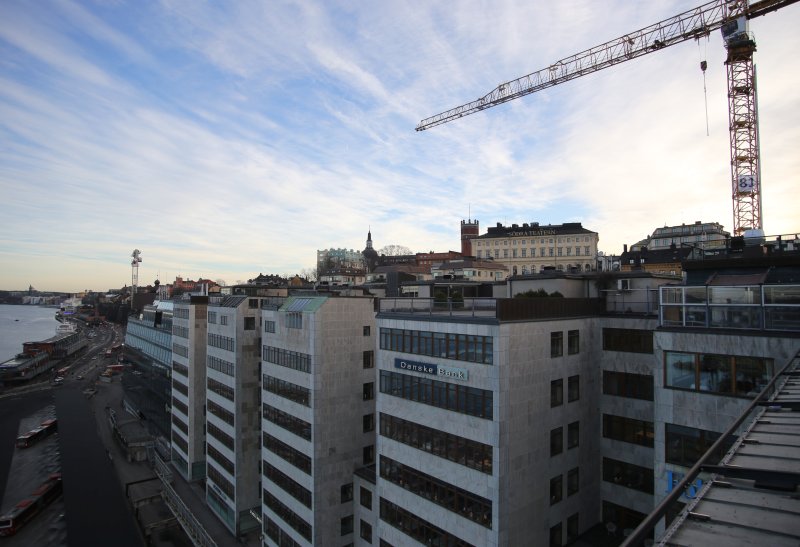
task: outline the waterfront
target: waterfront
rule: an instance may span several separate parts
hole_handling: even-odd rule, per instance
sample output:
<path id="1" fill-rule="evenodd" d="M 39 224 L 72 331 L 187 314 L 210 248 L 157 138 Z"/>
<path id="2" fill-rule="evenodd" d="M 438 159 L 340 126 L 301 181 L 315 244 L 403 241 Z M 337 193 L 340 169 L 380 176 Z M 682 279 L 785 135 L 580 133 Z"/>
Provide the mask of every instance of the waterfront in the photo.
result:
<path id="1" fill-rule="evenodd" d="M 22 351 L 22 343 L 29 341 L 39 341 L 55 336 L 55 329 L 59 323 L 55 319 L 56 308 L 28 305 L 10 305 L 2 304 L 0 308 L 0 363 L 10 359 Z"/>

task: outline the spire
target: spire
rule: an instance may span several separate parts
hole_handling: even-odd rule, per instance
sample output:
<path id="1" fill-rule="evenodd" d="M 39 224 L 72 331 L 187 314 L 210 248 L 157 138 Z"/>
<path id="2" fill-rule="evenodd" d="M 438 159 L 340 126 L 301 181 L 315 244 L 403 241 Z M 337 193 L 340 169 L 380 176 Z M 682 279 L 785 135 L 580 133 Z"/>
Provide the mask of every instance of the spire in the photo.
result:
<path id="1" fill-rule="evenodd" d="M 366 248 L 368 249 L 372 249 L 373 247 L 371 235 L 371 225 L 370 228 L 368 230 L 368 235 L 366 244 Z"/>

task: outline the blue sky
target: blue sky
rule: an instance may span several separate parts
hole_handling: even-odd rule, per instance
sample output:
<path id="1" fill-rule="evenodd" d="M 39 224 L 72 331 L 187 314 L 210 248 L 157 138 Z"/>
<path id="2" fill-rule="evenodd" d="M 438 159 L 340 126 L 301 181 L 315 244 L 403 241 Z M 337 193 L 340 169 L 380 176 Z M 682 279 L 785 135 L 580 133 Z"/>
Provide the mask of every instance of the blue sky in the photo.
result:
<path id="1" fill-rule="evenodd" d="M 648 235 L 655 227 L 704 220 L 732 226 L 724 48 L 718 32 L 700 43 L 688 42 L 424 132 L 413 131 L 419 120 L 482 96 L 500 83 L 545 67 L 557 60 L 700 5 L 695 1 L 630 2 L 625 0 L 462 2 L 263 2 L 3 0 L 0 9 L 0 289 L 103 290 L 131 283 L 130 252 L 141 249 L 140 283 L 204 276 L 232 283 L 263 273 L 293 274 L 314 266 L 316 249 L 335 247 L 362 249 L 370 226 L 376 247 L 401 244 L 415 251 L 459 250 L 459 220 L 477 217 L 483 231 L 497 222 L 581 223 L 600 234 L 600 248 L 610 254 Z M 800 163 L 800 32 L 800 6 L 793 6 L 751 22 L 757 45 L 764 223 L 767 234 L 796 233 Z M 706 136 L 705 99 L 699 61 L 708 60 L 706 79 L 710 136 Z"/>

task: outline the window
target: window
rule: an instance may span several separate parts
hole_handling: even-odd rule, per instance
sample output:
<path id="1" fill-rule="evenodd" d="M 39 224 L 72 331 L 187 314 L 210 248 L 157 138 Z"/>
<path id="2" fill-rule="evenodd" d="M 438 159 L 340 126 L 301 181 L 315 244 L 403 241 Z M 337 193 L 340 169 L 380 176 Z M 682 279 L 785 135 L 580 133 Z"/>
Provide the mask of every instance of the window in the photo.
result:
<path id="1" fill-rule="evenodd" d="M 362 431 L 366 433 L 367 432 L 373 431 L 375 427 L 375 423 L 374 414 L 367 414 L 362 417 Z"/>
<path id="2" fill-rule="evenodd" d="M 575 494 L 579 491 L 579 468 L 576 467 L 568 471 L 567 478 L 567 495 L 568 497 Z"/>
<path id="3" fill-rule="evenodd" d="M 603 473 L 602 477 L 603 481 L 608 482 L 650 494 L 654 494 L 654 474 L 652 469 L 609 458 L 603 458 Z"/>
<path id="4" fill-rule="evenodd" d="M 363 352 L 363 369 L 369 369 L 374 367 L 374 350 L 367 350 Z"/>
<path id="5" fill-rule="evenodd" d="M 567 543 L 571 543 L 575 541 L 579 534 L 579 515 L 580 514 L 576 513 L 567 518 Z"/>
<path id="6" fill-rule="evenodd" d="M 220 325 L 226 326 L 227 324 L 228 326 L 228 321 L 229 317 L 226 315 L 220 315 Z"/>
<path id="7" fill-rule="evenodd" d="M 559 357 L 563 355 L 563 332 L 551 332 L 551 357 Z"/>
<path id="8" fill-rule="evenodd" d="M 374 445 L 369 445 L 364 447 L 362 451 L 363 453 L 363 465 L 369 465 L 375 462 L 374 454 Z"/>
<path id="9" fill-rule="evenodd" d="M 360 520 L 360 537 L 366 541 L 371 544 L 372 542 L 372 526 L 363 520 Z"/>
<path id="10" fill-rule="evenodd" d="M 372 400 L 374 397 L 374 382 L 371 382 L 363 384 L 363 400 Z"/>
<path id="11" fill-rule="evenodd" d="M 372 510 L 372 492 L 368 489 L 360 486 L 360 504 L 367 509 Z"/>
<path id="12" fill-rule="evenodd" d="M 340 522 L 340 533 L 342 536 L 350 534 L 353 532 L 354 517 L 350 514 L 349 516 L 342 518 Z"/>
<path id="13" fill-rule="evenodd" d="M 719 433 L 669 423 L 665 423 L 665 462 L 690 468 L 713 444 L 720 437 Z M 731 435 L 720 447 L 708 462 L 714 464 L 719 462 L 732 445 L 735 439 Z"/>
<path id="14" fill-rule="evenodd" d="M 276 322 L 271 320 L 267 320 L 265 321 L 264 322 L 264 332 L 270 333 L 274 333 L 276 332 L 275 328 Z"/>
<path id="15" fill-rule="evenodd" d="M 570 449 L 579 446 L 580 434 L 579 421 L 575 421 L 568 425 L 567 438 L 567 448 Z"/>
<path id="16" fill-rule="evenodd" d="M 287 328 L 302 329 L 302 312 L 286 312 L 286 324 Z"/>
<path id="17" fill-rule="evenodd" d="M 606 414 L 603 414 L 603 437 L 619 441 L 631 443 L 652 448 L 654 445 L 654 435 L 653 422 L 634 419 Z"/>
<path id="18" fill-rule="evenodd" d="M 562 524 L 559 522 L 550 528 L 549 537 L 549 547 L 562 547 Z"/>
<path id="19" fill-rule="evenodd" d="M 562 500 L 563 492 L 562 494 L 563 486 L 563 479 L 562 475 L 559 475 L 550 479 L 550 506 L 558 503 Z"/>
<path id="20" fill-rule="evenodd" d="M 653 377 L 648 375 L 603 370 L 603 394 L 652 401 L 654 396 L 654 390 Z"/>
<path id="21" fill-rule="evenodd" d="M 568 378 L 568 402 L 578 401 L 580 397 L 580 375 L 575 375 Z"/>
<path id="22" fill-rule="evenodd" d="M 363 336 L 370 336 L 370 334 L 371 330 L 369 325 L 365 326 L 363 326 Z"/>
<path id="23" fill-rule="evenodd" d="M 570 355 L 579 354 L 580 345 L 579 330 L 569 330 L 568 333 L 568 354 Z"/>
<path id="24" fill-rule="evenodd" d="M 342 485 L 340 489 L 340 499 L 341 503 L 345 503 L 353 500 L 353 483 L 347 483 L 349 484 Z"/>
<path id="25" fill-rule="evenodd" d="M 772 359 L 763 359 L 752 357 L 711 354 L 697 354 L 665 351 L 665 387 L 729 395 L 752 397 L 761 391 L 768 382 L 772 373 L 773 363 Z"/>
<path id="26" fill-rule="evenodd" d="M 559 406 L 563 404 L 563 379 L 559 379 L 551 381 L 551 407 Z"/>
<path id="27" fill-rule="evenodd" d="M 603 350 L 608 351 L 615 351 L 653 354 L 653 332 L 649 330 L 633 329 L 603 328 Z"/>
<path id="28" fill-rule="evenodd" d="M 251 309 L 256 309 L 259 307 L 259 303 L 258 299 L 249 299 L 248 302 L 248 307 Z"/>
<path id="29" fill-rule="evenodd" d="M 560 454 L 563 450 L 563 427 L 558 427 L 551 430 L 550 435 L 550 457 Z"/>
<path id="30" fill-rule="evenodd" d="M 255 317 L 245 317 L 244 320 L 244 330 L 255 330 Z"/>
<path id="31" fill-rule="evenodd" d="M 212 324 L 216 324 L 217 320 L 216 322 L 217 313 L 212 311 L 209 311 L 207 315 L 207 319 L 208 323 Z"/>

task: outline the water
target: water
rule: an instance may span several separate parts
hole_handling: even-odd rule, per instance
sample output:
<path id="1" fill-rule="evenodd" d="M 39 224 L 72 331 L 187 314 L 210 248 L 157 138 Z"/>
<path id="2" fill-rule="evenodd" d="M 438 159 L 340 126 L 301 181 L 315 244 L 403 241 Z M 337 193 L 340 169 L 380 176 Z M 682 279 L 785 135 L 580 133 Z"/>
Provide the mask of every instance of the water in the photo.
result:
<path id="1" fill-rule="evenodd" d="M 12 358 L 17 354 L 22 352 L 22 346 L 23 342 L 44 340 L 55 336 L 59 322 L 55 320 L 56 308 L 52 308 L 27 305 L 0 305 L 0 363 Z"/>

